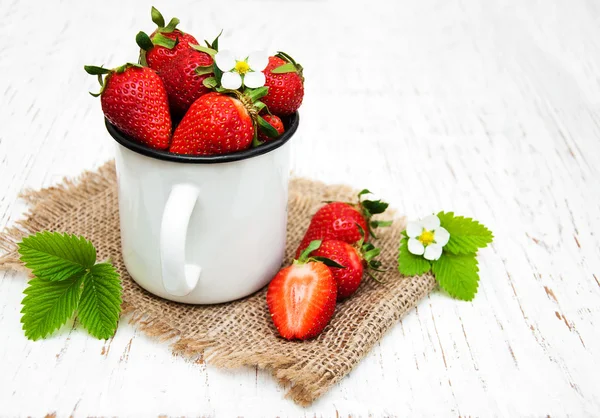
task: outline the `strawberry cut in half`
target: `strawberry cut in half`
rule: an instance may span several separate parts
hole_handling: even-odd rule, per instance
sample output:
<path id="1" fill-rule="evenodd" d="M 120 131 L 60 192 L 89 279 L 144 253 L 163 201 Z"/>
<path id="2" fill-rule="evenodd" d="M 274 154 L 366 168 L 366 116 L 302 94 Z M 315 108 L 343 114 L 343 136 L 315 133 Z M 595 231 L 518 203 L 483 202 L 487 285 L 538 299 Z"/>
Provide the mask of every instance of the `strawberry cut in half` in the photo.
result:
<path id="1" fill-rule="evenodd" d="M 279 271 L 269 285 L 267 292 L 267 304 L 274 324 L 281 336 L 288 340 L 306 340 L 315 337 L 320 334 L 332 318 L 335 308 L 337 293 L 337 285 L 330 269 L 326 264 L 343 268 L 341 265 L 330 260 L 318 257 L 309 257 L 309 254 L 320 246 L 321 242 L 317 240 L 311 243 L 298 259 L 294 261 L 292 265 Z"/>

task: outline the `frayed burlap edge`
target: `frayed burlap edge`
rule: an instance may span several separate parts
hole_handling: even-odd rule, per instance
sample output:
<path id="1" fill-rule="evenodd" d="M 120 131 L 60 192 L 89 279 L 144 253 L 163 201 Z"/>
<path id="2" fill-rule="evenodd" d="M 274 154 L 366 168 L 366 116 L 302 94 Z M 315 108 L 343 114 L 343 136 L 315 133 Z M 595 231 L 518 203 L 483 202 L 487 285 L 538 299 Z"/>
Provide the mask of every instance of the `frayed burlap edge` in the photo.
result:
<path id="1" fill-rule="evenodd" d="M 292 385 L 286 395 L 300 405 L 307 406 L 326 392 L 346 375 L 370 350 L 388 329 L 381 329 L 373 340 L 365 347 L 361 356 L 341 373 L 326 372 L 316 381 L 303 374 L 310 373 L 303 362 L 292 362 L 285 356 L 279 357 L 270 352 L 247 354 L 241 355 L 234 350 L 223 347 L 217 348 L 214 340 L 206 336 L 182 337 L 180 331 L 158 318 L 153 318 L 146 313 L 124 302 L 122 306 L 122 315 L 130 315 L 129 321 L 147 335 L 163 342 L 172 340 L 171 346 L 174 355 L 179 355 L 191 359 L 201 358 L 208 363 L 219 367 L 234 368 L 245 366 L 257 367 L 267 370 L 283 385 Z M 114 163 L 110 161 L 94 172 L 85 172 L 76 179 L 65 179 L 59 185 L 36 191 L 27 189 L 20 196 L 30 206 L 23 218 L 0 234 L 0 247 L 5 253 L 0 259 L 0 270 L 9 270 L 29 272 L 18 259 L 17 244 L 27 235 L 51 228 L 54 219 L 66 211 L 72 210 L 85 203 L 91 198 L 114 186 L 109 179 L 114 176 Z M 390 318 L 381 318 L 382 322 L 395 322 L 414 307 L 420 300 L 436 287 L 435 279 L 429 274 L 403 281 L 407 296 L 404 300 L 388 301 L 399 305 L 397 309 L 389 310 Z M 411 285 L 419 293 L 416 297 L 411 291 Z M 403 220 L 395 220 L 396 227 L 403 224 Z M 309 180 L 297 179 L 301 183 Z M 349 186 L 339 186 L 350 190 Z"/>

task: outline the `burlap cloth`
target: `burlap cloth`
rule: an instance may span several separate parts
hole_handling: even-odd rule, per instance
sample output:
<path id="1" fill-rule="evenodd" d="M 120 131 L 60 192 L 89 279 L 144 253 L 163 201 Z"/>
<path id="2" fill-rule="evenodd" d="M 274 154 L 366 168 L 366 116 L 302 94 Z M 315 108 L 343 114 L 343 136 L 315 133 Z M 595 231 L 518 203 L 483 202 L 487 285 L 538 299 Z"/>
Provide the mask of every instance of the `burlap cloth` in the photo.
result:
<path id="1" fill-rule="evenodd" d="M 185 305 L 167 301 L 150 294 L 138 286 L 127 273 L 121 256 L 115 171 L 113 162 L 109 162 L 95 172 L 86 172 L 76 182 L 65 180 L 61 185 L 37 191 L 27 191 L 22 196 L 31 207 L 24 220 L 0 234 L 0 247 L 7 252 L 0 260 L 0 269 L 24 269 L 17 259 L 16 244 L 24 236 L 42 230 L 52 230 L 83 235 L 97 247 L 99 260 L 110 258 L 121 274 L 123 286 L 123 311 L 144 332 L 163 341 L 173 340 L 173 354 L 202 359 L 211 364 L 224 367 L 256 366 L 269 370 L 278 381 L 290 387 L 287 395 L 300 405 L 307 406 L 347 375 L 393 325 L 436 286 L 433 276 L 401 277 L 395 268 L 397 252 L 403 220 L 396 220 L 393 226 L 379 231 L 379 239 L 374 242 L 382 249 L 381 261 L 392 268 L 386 274 L 379 274 L 383 284 L 366 278 L 356 294 L 338 305 L 332 320 L 319 337 L 307 342 L 289 342 L 279 337 L 271 321 L 266 304 L 266 288 L 242 300 L 230 303 L 207 306 Z M 320 182 L 296 178 L 290 182 L 287 253 L 285 263 L 289 262 L 308 225 L 311 216 L 325 200 L 354 201 L 357 192 L 346 186 L 329 186 Z"/>

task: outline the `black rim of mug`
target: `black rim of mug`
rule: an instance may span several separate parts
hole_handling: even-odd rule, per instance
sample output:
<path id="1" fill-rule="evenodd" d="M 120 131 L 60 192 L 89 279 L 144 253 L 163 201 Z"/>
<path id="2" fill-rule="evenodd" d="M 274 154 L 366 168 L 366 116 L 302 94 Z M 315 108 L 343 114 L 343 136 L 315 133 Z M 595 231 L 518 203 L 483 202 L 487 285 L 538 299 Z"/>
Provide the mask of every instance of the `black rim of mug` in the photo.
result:
<path id="1" fill-rule="evenodd" d="M 297 111 L 293 114 L 281 118 L 286 130 L 280 137 L 254 148 L 227 154 L 204 156 L 187 155 L 171 153 L 164 150 L 158 150 L 150 148 L 134 140 L 130 137 L 119 130 L 107 120 L 105 118 L 105 124 L 108 131 L 113 138 L 121 145 L 136 153 L 160 160 L 183 163 L 200 164 L 207 164 L 224 163 L 238 161 L 254 157 L 265 154 L 279 148 L 289 141 L 296 131 L 299 124 L 299 115 Z"/>

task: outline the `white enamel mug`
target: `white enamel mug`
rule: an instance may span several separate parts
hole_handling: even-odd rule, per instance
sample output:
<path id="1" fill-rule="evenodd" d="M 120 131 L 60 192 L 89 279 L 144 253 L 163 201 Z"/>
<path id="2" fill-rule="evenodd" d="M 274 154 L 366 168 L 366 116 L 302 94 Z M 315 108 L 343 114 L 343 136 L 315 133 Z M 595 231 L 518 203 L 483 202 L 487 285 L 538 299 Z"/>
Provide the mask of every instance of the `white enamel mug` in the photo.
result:
<path id="1" fill-rule="evenodd" d="M 295 114 L 284 120 L 287 130 L 280 137 L 259 147 L 231 154 L 212 156 L 186 156 L 151 149 L 135 142 L 107 122 L 107 129 L 117 143 L 116 158 L 122 253 L 126 267 L 131 276 L 141 287 L 158 296 L 174 301 L 193 304 L 210 304 L 232 301 L 251 294 L 265 286 L 279 270 L 284 256 L 286 235 L 289 165 L 289 140 L 297 129 L 299 117 Z"/>

